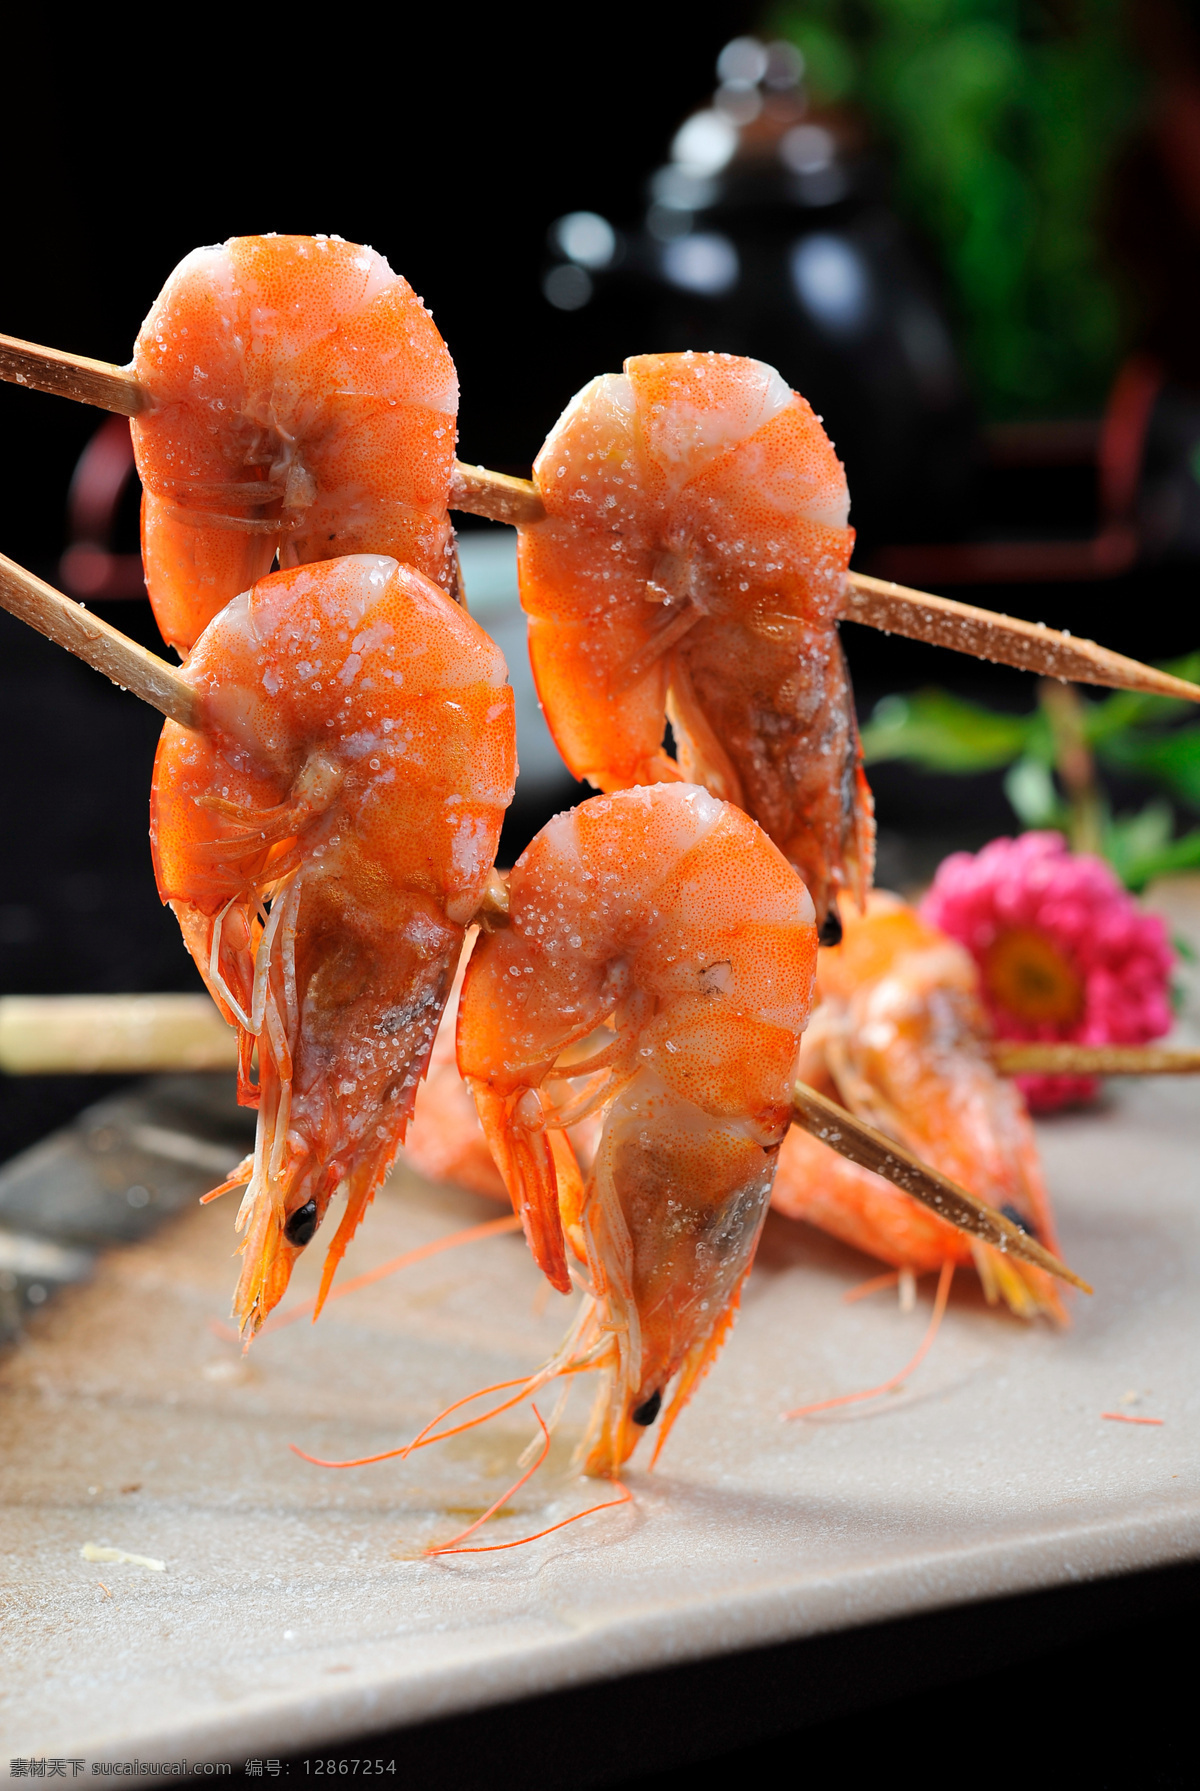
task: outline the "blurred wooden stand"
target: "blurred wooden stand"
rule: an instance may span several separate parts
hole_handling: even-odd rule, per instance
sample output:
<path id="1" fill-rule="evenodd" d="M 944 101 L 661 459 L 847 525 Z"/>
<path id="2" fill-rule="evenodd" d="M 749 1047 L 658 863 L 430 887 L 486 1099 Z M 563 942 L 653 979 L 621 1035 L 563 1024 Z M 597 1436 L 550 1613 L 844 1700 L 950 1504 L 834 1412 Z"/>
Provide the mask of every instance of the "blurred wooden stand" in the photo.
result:
<path id="1" fill-rule="evenodd" d="M 206 994 L 57 995 L 0 997 L 0 1070 L 9 1075 L 105 1073 L 144 1074 L 234 1068 L 237 1061 L 236 1036 Z M 1002 1074 L 1127 1075 L 1200 1075 L 1200 1048 L 999 1041 L 992 1046 L 992 1059 Z M 480 912 L 501 919 L 503 883 L 497 876 Z"/>
<path id="2" fill-rule="evenodd" d="M 237 1037 L 207 995 L 142 995 L 0 998 L 0 1069 L 9 1074 L 133 1073 L 234 1069 L 237 1061 Z M 1011 1221 L 831 1101 L 799 1083 L 794 1088 L 793 1122 L 856 1162 L 875 1170 L 954 1224 L 1090 1291 L 1082 1281 Z"/>
<path id="3" fill-rule="evenodd" d="M 115 1073 L 132 1074 L 234 1069 L 237 1062 L 237 1037 L 207 994 L 156 994 L 114 995 L 10 996 L 0 999 L 0 1070 L 10 1075 Z"/>
<path id="4" fill-rule="evenodd" d="M 998 1041 L 991 1047 L 993 1060 L 1001 1074 L 1058 1074 L 1078 1076 L 1200 1074 L 1200 1050 L 1153 1045 L 1090 1045 L 1050 1042 Z"/>

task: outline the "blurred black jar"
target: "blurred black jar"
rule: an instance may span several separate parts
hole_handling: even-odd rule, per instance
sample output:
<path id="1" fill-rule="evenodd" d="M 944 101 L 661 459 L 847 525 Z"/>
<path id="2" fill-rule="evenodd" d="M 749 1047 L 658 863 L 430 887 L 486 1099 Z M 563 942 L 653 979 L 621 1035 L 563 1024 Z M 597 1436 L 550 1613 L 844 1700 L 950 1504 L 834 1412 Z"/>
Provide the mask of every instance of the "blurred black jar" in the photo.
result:
<path id="1" fill-rule="evenodd" d="M 820 414 L 847 468 L 861 553 L 879 542 L 948 537 L 964 524 L 974 459 L 974 419 L 934 274 L 886 201 L 886 170 L 856 114 L 811 106 L 804 91 L 802 59 L 792 45 L 739 38 L 726 46 L 717 62 L 719 86 L 710 105 L 689 117 L 673 137 L 669 161 L 649 177 L 647 211 L 638 226 L 622 231 L 594 212 L 572 212 L 552 225 L 542 293 L 551 306 L 577 315 L 579 330 L 609 370 L 631 353 L 695 348 L 749 355 L 774 365 Z"/>

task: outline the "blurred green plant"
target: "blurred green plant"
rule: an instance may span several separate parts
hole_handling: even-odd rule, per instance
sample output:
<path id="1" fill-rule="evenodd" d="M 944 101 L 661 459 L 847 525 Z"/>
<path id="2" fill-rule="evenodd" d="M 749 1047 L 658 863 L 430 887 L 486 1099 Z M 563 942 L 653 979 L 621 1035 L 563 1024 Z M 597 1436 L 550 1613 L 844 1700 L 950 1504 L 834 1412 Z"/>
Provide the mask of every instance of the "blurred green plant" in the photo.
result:
<path id="1" fill-rule="evenodd" d="M 935 246 L 957 302 L 960 341 L 985 412 L 997 418 L 1098 409 L 1113 373 L 1119 345 L 1118 298 L 1103 269 L 1096 216 L 1112 155 L 1137 110 L 1143 80 L 1120 31 L 1121 0 L 777 0 L 769 19 L 775 32 L 791 39 L 804 54 L 810 91 L 819 103 L 851 102 L 865 111 L 893 153 L 896 203 Z"/>
<path id="2" fill-rule="evenodd" d="M 1097 700 L 1083 699 L 1077 687 L 1041 679 L 1037 709 L 1027 716 L 999 713 L 937 689 L 881 698 L 861 736 L 867 765 L 900 759 L 932 772 L 967 775 L 1006 768 L 1004 793 L 1024 827 L 1062 830 L 1074 850 L 1096 852 L 1108 860 L 1127 887 L 1137 892 L 1164 872 L 1200 866 L 1200 828 L 1178 834 L 1175 804 L 1200 811 L 1200 721 L 1186 719 L 1195 709 L 1186 702 L 1125 691 Z M 1147 779 L 1165 791 L 1135 813 L 1116 816 L 1097 767 Z M 1164 668 L 1192 681 L 1200 680 L 1200 651 Z"/>

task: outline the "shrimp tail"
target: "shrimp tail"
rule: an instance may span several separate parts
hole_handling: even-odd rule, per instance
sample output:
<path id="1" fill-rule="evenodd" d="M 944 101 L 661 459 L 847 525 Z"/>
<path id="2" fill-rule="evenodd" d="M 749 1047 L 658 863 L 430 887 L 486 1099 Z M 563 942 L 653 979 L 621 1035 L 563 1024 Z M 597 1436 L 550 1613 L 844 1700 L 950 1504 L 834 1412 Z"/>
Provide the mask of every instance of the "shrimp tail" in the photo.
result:
<path id="1" fill-rule="evenodd" d="M 995 1306 L 1002 1300 L 1017 1317 L 1029 1320 L 1041 1315 L 1049 1318 L 1065 1329 L 1070 1321 L 1053 1279 L 1035 1265 L 1020 1262 L 973 1238 L 970 1243 L 971 1253 L 988 1303 Z"/>
<path id="2" fill-rule="evenodd" d="M 635 762 L 632 768 L 625 767 L 619 772 L 608 772 L 598 769 L 584 773 L 584 780 L 601 793 L 613 793 L 629 788 L 632 782 L 641 787 L 657 784 L 682 781 L 683 775 L 677 762 L 664 751 L 659 750 Z"/>
<path id="3" fill-rule="evenodd" d="M 483 1130 L 522 1225 L 535 1262 L 559 1293 L 571 1291 L 558 1198 L 558 1179 L 554 1153 L 545 1128 L 535 1131 L 519 1123 L 514 1114 L 516 1098 L 495 1092 L 473 1078 L 469 1080 Z"/>

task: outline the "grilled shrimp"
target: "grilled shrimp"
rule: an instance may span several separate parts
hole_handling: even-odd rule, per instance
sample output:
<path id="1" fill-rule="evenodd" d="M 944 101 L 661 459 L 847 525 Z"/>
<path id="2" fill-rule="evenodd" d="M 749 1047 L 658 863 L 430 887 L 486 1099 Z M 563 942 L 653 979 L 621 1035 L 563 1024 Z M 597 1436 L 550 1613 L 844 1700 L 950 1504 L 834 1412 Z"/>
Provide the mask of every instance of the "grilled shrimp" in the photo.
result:
<path id="1" fill-rule="evenodd" d="M 631 358 L 622 374 L 597 377 L 572 400 L 544 445 L 533 470 L 547 519 L 520 529 L 519 570 L 535 679 L 549 724 L 569 769 L 604 791 L 684 778 L 747 810 L 797 869 L 835 939 L 837 893 L 845 886 L 862 904 L 874 864 L 872 804 L 862 767 L 851 689 L 836 627 L 853 539 L 844 471 L 810 406 L 767 365 L 740 356 L 688 352 Z M 678 747 L 678 764 L 663 752 L 664 717 L 669 717 Z"/>
<path id="2" fill-rule="evenodd" d="M 230 1184 L 249 1180 L 238 1221 L 246 1233 L 235 1311 L 252 1334 L 284 1292 L 296 1257 L 311 1239 L 339 1185 L 346 1185 L 347 1207 L 327 1255 L 322 1292 L 403 1137 L 470 919 L 485 889 L 516 770 L 513 704 L 502 654 L 475 623 L 422 574 L 385 556 L 363 554 L 274 573 L 228 605 L 197 641 L 183 674 L 204 697 L 204 733 L 166 722 L 156 760 L 152 800 L 152 841 L 160 894 L 174 908 L 189 948 L 226 1018 L 241 1029 L 241 1098 L 260 1107 L 256 1152 Z M 250 1087 L 250 1052 L 258 1044 L 259 1086 Z"/>
<path id="3" fill-rule="evenodd" d="M 131 423 L 137 467 L 143 483 L 142 545 L 148 590 L 163 636 L 184 655 L 211 618 L 270 569 L 278 549 L 282 568 L 364 551 L 393 555 L 452 592 L 455 576 L 453 537 L 447 511 L 458 395 L 455 368 L 432 319 L 410 287 L 374 250 L 334 238 L 268 235 L 237 238 L 189 253 L 170 276 L 139 332 L 132 366 L 153 403 Z"/>
<path id="4" fill-rule="evenodd" d="M 564 1233 L 588 1298 L 567 1343 L 540 1378 L 593 1366 L 605 1373 L 587 1464 L 589 1473 L 615 1474 L 678 1376 L 658 1445 L 722 1345 L 753 1259 L 791 1106 L 790 1075 L 810 1006 L 817 932 L 809 894 L 781 854 L 744 813 L 693 785 L 665 784 L 592 799 L 547 824 L 518 860 L 510 881 L 510 926 L 480 939 L 468 967 L 459 1014 L 457 1057 L 537 1260 L 558 1288 L 569 1287 Z M 585 1182 L 561 1130 L 602 1107 L 604 1126 Z"/>
<path id="5" fill-rule="evenodd" d="M 987 1052 L 989 1026 L 978 993 L 978 972 L 968 953 L 895 896 L 874 892 L 865 918 L 848 917 L 842 946 L 822 953 L 818 974 L 819 1005 L 799 1058 L 800 1078 L 830 1091 L 858 1115 L 998 1209 L 1051 1249 L 1057 1250 L 1052 1214 L 1025 1105 L 1016 1085 L 996 1074 Z M 963 1234 L 882 1178 L 858 1167 L 795 1127 L 783 1145 L 772 1201 L 779 1212 L 808 1221 L 894 1266 L 925 1273 L 947 1262 L 975 1264 L 989 1302 L 1002 1297 L 1014 1312 L 1029 1319 L 1040 1312 L 1062 1321 L 1064 1314 L 1054 1283 L 1045 1272 Z"/>

